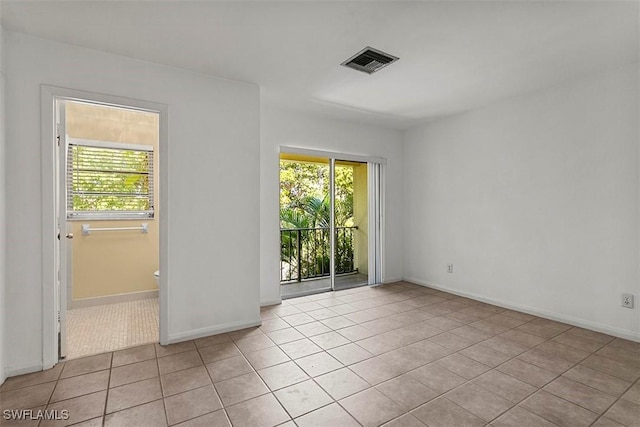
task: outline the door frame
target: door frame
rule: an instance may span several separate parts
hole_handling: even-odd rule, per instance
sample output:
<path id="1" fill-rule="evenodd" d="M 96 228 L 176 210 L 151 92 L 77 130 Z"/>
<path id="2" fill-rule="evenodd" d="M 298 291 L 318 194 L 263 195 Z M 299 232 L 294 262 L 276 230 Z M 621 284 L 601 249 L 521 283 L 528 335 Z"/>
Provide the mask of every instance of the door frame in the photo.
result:
<path id="1" fill-rule="evenodd" d="M 40 96 L 41 100 L 41 153 L 42 217 L 41 221 L 42 251 L 42 359 L 43 369 L 49 369 L 58 363 L 58 304 L 55 286 L 59 267 L 56 263 L 58 252 L 66 250 L 67 240 L 62 235 L 60 240 L 57 239 L 57 222 L 56 199 L 61 197 L 56 186 L 57 159 L 56 100 L 79 101 L 157 113 L 159 117 L 159 200 L 155 202 L 160 212 L 159 229 L 159 264 L 162 269 L 159 286 L 159 337 L 162 344 L 168 343 L 169 306 L 168 255 L 168 222 L 170 213 L 168 203 L 168 106 L 164 104 L 129 98 L 41 84 Z M 66 287 L 68 283 L 60 283 L 60 287 Z"/>
<path id="2" fill-rule="evenodd" d="M 329 159 L 330 171 L 330 179 L 331 223 L 330 228 L 334 229 L 334 195 L 335 185 L 334 180 L 335 160 L 366 163 L 368 168 L 368 178 L 369 236 L 368 248 L 369 272 L 368 287 L 382 284 L 384 280 L 385 264 L 385 253 L 384 238 L 385 228 L 384 224 L 385 200 L 385 182 L 384 175 L 387 159 L 380 157 L 328 151 L 281 145 L 278 153 L 297 154 Z M 331 243 L 331 290 L 335 292 L 335 280 L 334 257 L 335 243 L 333 233 L 330 233 Z M 278 189 L 280 184 L 280 177 L 278 173 Z M 279 290 L 281 295 L 280 283 Z M 278 154 L 278 163 L 280 158 Z"/>
<path id="3" fill-rule="evenodd" d="M 55 263 L 57 271 L 56 289 L 54 286 L 54 295 L 55 303 L 58 313 L 57 317 L 58 323 L 57 327 L 59 336 L 58 343 L 58 358 L 65 358 L 67 354 L 66 331 L 66 312 L 69 302 L 70 291 L 72 264 L 71 254 L 72 246 L 67 240 L 68 236 L 74 237 L 68 230 L 68 224 L 66 216 L 66 203 L 63 203 L 66 180 L 66 145 L 65 141 L 66 129 L 66 100 L 55 98 L 54 112 L 55 116 L 57 149 L 54 146 L 54 165 L 56 180 L 56 195 L 54 201 L 56 205 L 56 218 L 58 242 L 55 253 Z"/>

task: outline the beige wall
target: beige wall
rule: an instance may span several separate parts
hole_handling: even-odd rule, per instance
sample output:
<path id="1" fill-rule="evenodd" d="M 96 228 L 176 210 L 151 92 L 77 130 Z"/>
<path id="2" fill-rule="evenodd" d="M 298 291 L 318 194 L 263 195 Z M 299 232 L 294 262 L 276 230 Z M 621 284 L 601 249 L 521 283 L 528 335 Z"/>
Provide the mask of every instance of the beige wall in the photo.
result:
<path id="1" fill-rule="evenodd" d="M 354 223 L 358 228 L 355 232 L 355 246 L 354 250 L 355 256 L 355 264 L 361 274 L 368 274 L 368 183 L 367 164 L 352 163 L 353 167 L 353 201 Z"/>
<path id="2" fill-rule="evenodd" d="M 159 236 L 158 231 L 159 213 L 156 209 L 155 218 L 142 220 L 92 221 L 85 220 L 69 221 L 74 235 L 72 249 L 72 300 L 93 298 L 158 289 L 152 273 L 159 269 Z M 66 105 L 66 132 L 69 137 L 149 145 L 155 146 L 154 163 L 154 196 L 157 207 L 158 195 L 158 114 L 69 102 Z M 87 236 L 81 235 L 82 224 L 90 224 L 91 228 L 140 226 L 143 221 L 148 223 L 149 232 L 145 234 L 135 231 L 94 232 Z"/>

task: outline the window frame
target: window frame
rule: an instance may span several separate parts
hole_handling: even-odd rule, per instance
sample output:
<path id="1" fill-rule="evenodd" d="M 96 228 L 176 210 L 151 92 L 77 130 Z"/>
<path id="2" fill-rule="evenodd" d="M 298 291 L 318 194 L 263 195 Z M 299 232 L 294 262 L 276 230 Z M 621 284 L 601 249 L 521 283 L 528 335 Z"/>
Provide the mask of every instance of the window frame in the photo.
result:
<path id="1" fill-rule="evenodd" d="M 74 138 L 66 136 L 65 142 L 66 184 L 65 183 L 66 216 L 67 221 L 82 220 L 127 220 L 154 219 L 155 215 L 155 172 L 154 168 L 155 156 L 155 147 L 151 145 L 129 143 L 110 141 L 94 140 L 78 138 Z M 73 209 L 73 194 L 71 190 L 73 179 L 72 150 L 72 146 L 80 146 L 103 149 L 136 151 L 148 153 L 148 159 L 149 163 L 148 170 L 149 190 L 146 196 L 149 203 L 150 209 L 146 210 L 126 211 L 122 210 L 108 210 L 82 211 Z M 111 193 L 103 193 L 107 196 Z"/>

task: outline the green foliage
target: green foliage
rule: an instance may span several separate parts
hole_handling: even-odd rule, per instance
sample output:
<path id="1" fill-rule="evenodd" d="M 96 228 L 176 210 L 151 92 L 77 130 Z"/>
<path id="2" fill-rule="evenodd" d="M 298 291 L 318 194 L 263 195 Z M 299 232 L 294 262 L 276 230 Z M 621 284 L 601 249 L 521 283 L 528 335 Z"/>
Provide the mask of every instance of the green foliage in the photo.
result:
<path id="1" fill-rule="evenodd" d="M 283 270 L 283 280 L 295 280 L 299 273 L 302 278 L 328 275 L 330 271 L 330 246 L 329 231 L 330 223 L 329 166 L 325 164 L 288 161 L 280 161 L 280 228 L 293 231 L 281 231 L 281 266 Z M 353 166 L 337 165 L 335 169 L 335 219 L 337 227 L 353 227 Z M 354 270 L 353 229 L 338 229 L 336 238 L 336 273 L 349 272 Z"/>
<path id="2" fill-rule="evenodd" d="M 304 228 L 329 227 L 330 220 L 329 171 L 329 166 L 325 164 L 281 161 L 280 166 L 280 214 L 281 228 Z M 337 165 L 336 169 L 335 186 L 336 191 L 335 204 L 335 218 L 337 226 L 353 226 L 353 167 Z"/>
<path id="3" fill-rule="evenodd" d="M 280 205 L 282 208 L 291 207 L 295 207 L 298 201 L 312 197 L 322 199 L 329 193 L 329 166 L 325 164 L 308 163 L 287 161 L 280 161 Z"/>
<path id="4" fill-rule="evenodd" d="M 81 146 L 71 146 L 70 160 L 72 172 L 70 192 L 72 205 L 68 208 L 74 211 L 139 211 L 150 210 L 149 201 L 150 186 L 149 153 L 142 151 L 126 150 Z"/>

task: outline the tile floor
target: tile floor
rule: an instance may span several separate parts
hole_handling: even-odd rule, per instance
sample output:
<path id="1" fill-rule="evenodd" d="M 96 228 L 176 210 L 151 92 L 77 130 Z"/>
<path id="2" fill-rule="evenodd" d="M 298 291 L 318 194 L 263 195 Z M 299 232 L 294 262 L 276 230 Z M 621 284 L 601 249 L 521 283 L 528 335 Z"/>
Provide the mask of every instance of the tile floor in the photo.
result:
<path id="1" fill-rule="evenodd" d="M 0 388 L 0 409 L 68 409 L 71 419 L 61 423 L 88 426 L 276 426 L 476 426 L 640 426 L 640 344 L 402 282 L 375 288 L 361 288 L 288 300 L 281 305 L 262 309 L 263 326 L 168 346 L 150 345 L 68 361 L 47 371 L 11 378 Z M 44 420 L 40 426 L 58 425 Z M 38 425 L 28 421 L 16 425 Z"/>
<path id="2" fill-rule="evenodd" d="M 80 357 L 122 349 L 149 343 L 157 342 L 159 338 L 158 329 L 158 298 L 140 300 L 67 310 L 67 359 L 72 359 Z"/>

